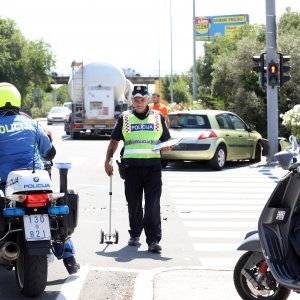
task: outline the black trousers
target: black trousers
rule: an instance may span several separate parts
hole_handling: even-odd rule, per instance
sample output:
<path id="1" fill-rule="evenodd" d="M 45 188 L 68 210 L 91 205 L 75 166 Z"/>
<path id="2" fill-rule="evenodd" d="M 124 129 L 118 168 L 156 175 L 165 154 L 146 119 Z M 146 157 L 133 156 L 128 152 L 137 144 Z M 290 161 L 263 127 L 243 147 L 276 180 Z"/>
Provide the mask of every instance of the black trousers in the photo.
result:
<path id="1" fill-rule="evenodd" d="M 125 194 L 128 205 L 129 221 L 130 228 L 129 232 L 131 237 L 139 237 L 144 228 L 147 244 L 150 244 L 154 241 L 160 242 L 161 238 L 161 227 L 160 204 L 160 199 L 162 190 L 161 169 L 160 163 L 159 165 L 143 167 L 138 167 L 132 166 L 126 167 L 125 180 Z M 144 195 L 145 204 L 143 212 L 143 193 Z"/>

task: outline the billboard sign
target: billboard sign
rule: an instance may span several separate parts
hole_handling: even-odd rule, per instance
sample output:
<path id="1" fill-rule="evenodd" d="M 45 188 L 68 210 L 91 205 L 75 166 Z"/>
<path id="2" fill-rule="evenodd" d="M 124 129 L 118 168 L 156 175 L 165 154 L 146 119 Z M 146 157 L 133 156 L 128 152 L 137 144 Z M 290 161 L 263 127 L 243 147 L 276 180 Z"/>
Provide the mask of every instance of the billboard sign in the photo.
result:
<path id="1" fill-rule="evenodd" d="M 244 14 L 242 15 L 235 15 L 213 16 L 203 16 L 195 18 L 196 32 L 195 37 L 196 35 L 196 41 L 211 41 L 216 35 L 227 36 L 235 33 L 237 29 L 244 25 L 249 23 L 249 15 Z"/>

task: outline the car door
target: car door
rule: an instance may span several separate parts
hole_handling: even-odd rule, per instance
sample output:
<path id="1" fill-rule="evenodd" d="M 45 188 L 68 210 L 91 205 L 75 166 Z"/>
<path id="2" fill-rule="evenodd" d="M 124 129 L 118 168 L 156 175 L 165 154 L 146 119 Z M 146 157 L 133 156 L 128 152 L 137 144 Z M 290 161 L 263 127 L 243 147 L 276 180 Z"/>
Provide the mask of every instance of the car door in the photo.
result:
<path id="1" fill-rule="evenodd" d="M 247 125 L 237 116 L 233 114 L 228 114 L 228 117 L 232 125 L 234 131 L 235 141 L 234 145 L 235 149 L 236 158 L 239 159 L 246 159 L 251 158 L 252 153 L 253 149 L 253 142 L 251 138 L 250 140 L 250 134 Z"/>
<path id="2" fill-rule="evenodd" d="M 227 114 L 221 113 L 223 114 L 220 114 L 216 115 L 216 120 L 219 126 L 220 130 L 218 136 L 224 139 L 226 143 L 227 151 L 227 159 L 231 160 L 236 158 L 238 154 L 237 152 L 236 143 L 236 133 L 230 120 Z"/>

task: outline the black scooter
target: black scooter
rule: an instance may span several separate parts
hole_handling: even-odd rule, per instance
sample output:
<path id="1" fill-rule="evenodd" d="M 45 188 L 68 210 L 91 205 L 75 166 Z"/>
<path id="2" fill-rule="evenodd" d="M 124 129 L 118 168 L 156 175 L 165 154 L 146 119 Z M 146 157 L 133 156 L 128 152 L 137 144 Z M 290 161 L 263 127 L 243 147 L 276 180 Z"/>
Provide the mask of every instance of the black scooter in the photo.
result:
<path id="1" fill-rule="evenodd" d="M 238 293 L 243 300 L 267 299 L 272 300 L 284 300 L 288 298 L 291 291 L 300 292 L 300 232 L 297 238 L 297 229 L 300 228 L 300 149 L 295 137 L 290 136 L 291 150 L 281 151 L 274 156 L 282 168 L 288 170 L 287 174 L 281 179 L 275 188 L 265 206 L 260 216 L 258 224 L 258 230 L 247 233 L 244 240 L 237 250 L 247 251 L 240 258 L 237 262 L 234 269 L 234 281 L 235 287 Z"/>

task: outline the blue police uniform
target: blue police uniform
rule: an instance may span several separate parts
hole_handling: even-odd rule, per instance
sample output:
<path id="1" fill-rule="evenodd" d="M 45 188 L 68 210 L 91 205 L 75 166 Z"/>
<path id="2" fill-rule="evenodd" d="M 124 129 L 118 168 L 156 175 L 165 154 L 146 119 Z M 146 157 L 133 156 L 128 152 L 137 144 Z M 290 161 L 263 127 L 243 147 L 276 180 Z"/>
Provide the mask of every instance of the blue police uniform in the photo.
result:
<path id="1" fill-rule="evenodd" d="M 42 129 L 32 120 L 18 114 L 6 115 L 2 112 L 0 116 L 0 176 L 2 184 L 6 182 L 7 176 L 10 171 L 22 168 L 32 168 L 34 159 L 35 169 L 44 169 L 41 157 L 46 157 L 52 146 L 52 145 L 48 137 Z"/>
<path id="2" fill-rule="evenodd" d="M 47 155 L 53 146 L 48 137 L 41 127 L 34 121 L 23 115 L 5 111 L 0 111 L 0 172 L 1 184 L 0 188 L 4 191 L 8 173 L 14 170 L 22 168 L 33 168 L 33 161 L 36 169 L 44 169 L 44 165 L 42 159 L 47 157 Z M 54 244 L 54 248 L 58 254 L 64 252 L 62 258 L 65 259 L 70 258 L 75 254 L 74 247 L 70 239 L 65 244 L 65 248 L 63 249 L 62 245 L 57 243 Z"/>

